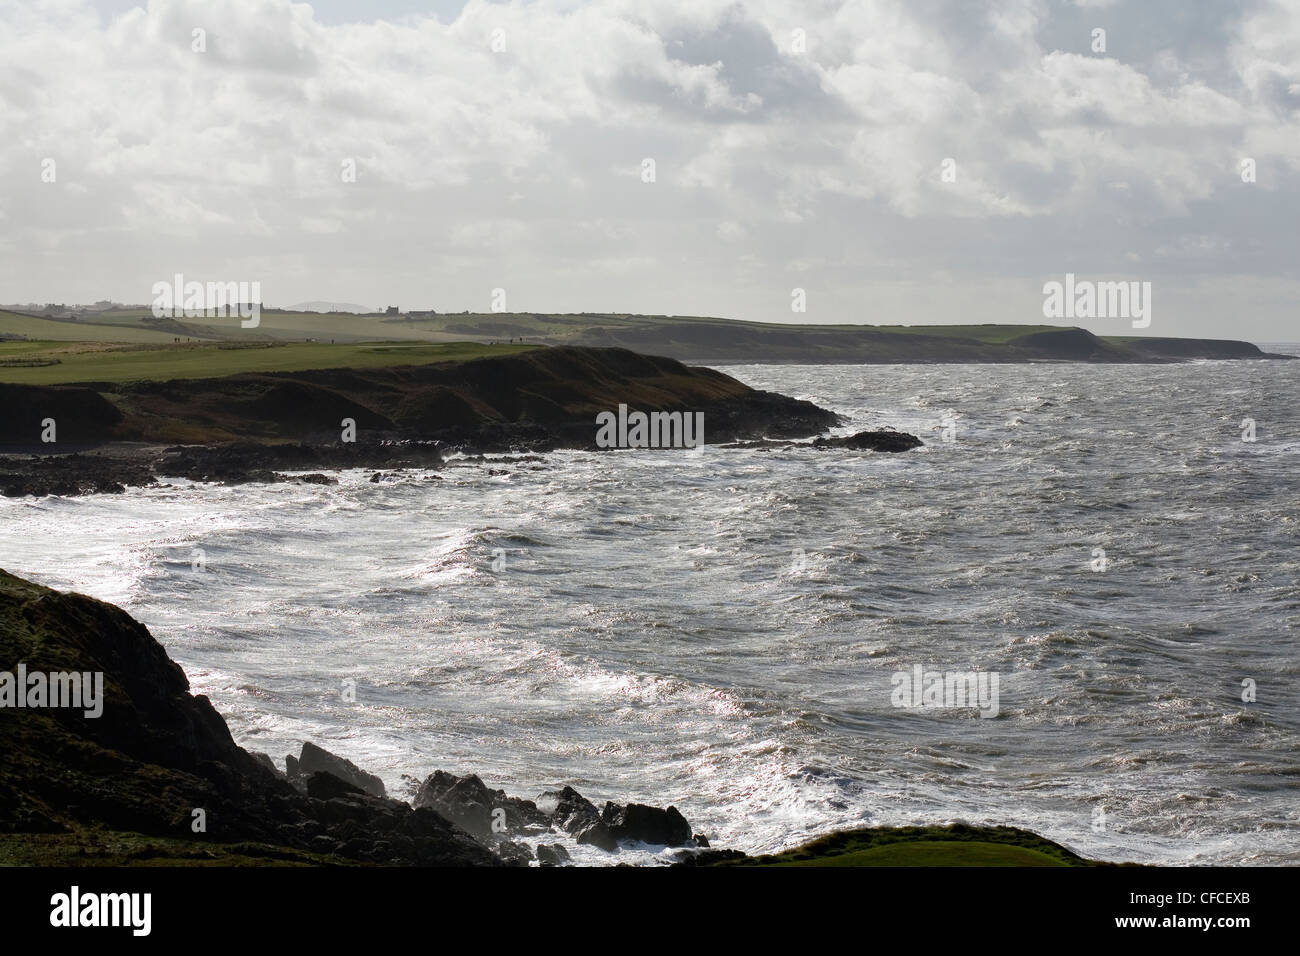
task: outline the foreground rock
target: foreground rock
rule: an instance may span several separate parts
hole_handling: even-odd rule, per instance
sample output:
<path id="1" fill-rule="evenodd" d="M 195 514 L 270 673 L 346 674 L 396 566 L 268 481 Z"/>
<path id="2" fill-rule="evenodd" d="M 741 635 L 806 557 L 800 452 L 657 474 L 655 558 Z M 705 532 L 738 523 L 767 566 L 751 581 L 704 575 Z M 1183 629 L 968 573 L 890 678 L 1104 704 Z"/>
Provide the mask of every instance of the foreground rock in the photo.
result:
<path id="1" fill-rule="evenodd" d="M 545 794 L 537 803 L 488 788 L 477 776 L 435 772 L 421 784 L 412 804 L 388 798 L 382 781 L 348 760 L 307 741 L 281 772 L 266 755 L 249 753 L 235 744 L 223 719 L 204 696 L 191 696 L 186 676 L 145 628 L 119 609 L 81 595 L 60 593 L 0 571 L 0 671 L 5 672 L 102 674 L 103 696 L 73 708 L 0 706 L 0 863 L 18 858 L 37 863 L 68 862 L 68 853 L 80 864 L 93 863 L 100 850 L 111 860 L 114 847 L 132 846 L 132 861 L 146 858 L 319 864 L 333 862 L 415 866 L 562 865 L 570 854 L 554 840 L 560 833 L 613 852 L 619 840 L 670 841 L 691 830 L 675 809 L 607 804 L 603 815 L 571 786 Z M 11 677 L 2 693 L 14 693 Z"/>
<path id="2" fill-rule="evenodd" d="M 612 851 L 617 849 L 617 841 L 603 821 L 597 807 L 570 786 L 565 786 L 562 790 L 544 792 L 538 799 L 538 805 L 551 817 L 558 828 L 573 836 L 579 844 L 592 845 L 604 850 Z"/>
<path id="3" fill-rule="evenodd" d="M 509 797 L 501 790 L 491 790 L 475 775 L 460 777 L 444 771 L 437 771 L 427 778 L 416 793 L 412 806 L 419 808 L 430 808 L 480 841 L 490 845 L 509 840 L 511 836 L 532 835 L 549 831 L 549 820 L 532 801 Z"/>
<path id="4" fill-rule="evenodd" d="M 638 804 L 623 806 L 608 802 L 602 812 L 601 821 L 616 840 L 632 840 L 649 844 L 669 846 L 682 846 L 692 843 L 692 829 L 680 812 L 673 806 L 664 809 Z"/>
<path id="5" fill-rule="evenodd" d="M 332 754 L 320 747 L 308 742 L 304 742 L 299 758 L 286 757 L 286 774 L 290 783 L 296 785 L 302 780 L 302 788 L 306 789 L 308 777 L 322 773 L 330 775 L 358 791 L 382 798 L 386 796 L 385 787 L 381 779 L 362 770 L 350 761 Z"/>
<path id="6" fill-rule="evenodd" d="M 571 786 L 545 791 L 534 801 L 509 796 L 502 790 L 491 790 L 475 775 L 461 777 L 440 770 L 429 776 L 420 787 L 412 804 L 417 808 L 431 808 L 487 845 L 499 848 L 503 843 L 550 834 L 567 833 L 578 845 L 588 845 L 615 853 L 623 842 L 672 847 L 700 845 L 693 838 L 691 826 L 675 807 L 661 808 L 636 803 L 625 805 L 607 802 L 602 811 Z M 541 860 L 541 843 L 537 849 Z"/>
<path id="7" fill-rule="evenodd" d="M 205 697 L 191 695 L 185 675 L 143 626 L 117 608 L 83 596 L 56 592 L 0 571 L 0 670 L 14 673 L 21 662 L 29 672 L 103 673 L 102 714 L 88 717 L 84 708 L 0 709 L 0 833 L 66 834 L 82 846 L 93 846 L 121 832 L 189 843 L 219 857 L 231 845 L 260 847 L 259 854 L 277 859 L 413 865 L 500 865 L 501 859 L 434 812 L 362 792 L 312 785 L 302 794 L 260 759 L 236 746 L 225 723 Z M 322 756 L 324 766 L 338 766 Z"/>

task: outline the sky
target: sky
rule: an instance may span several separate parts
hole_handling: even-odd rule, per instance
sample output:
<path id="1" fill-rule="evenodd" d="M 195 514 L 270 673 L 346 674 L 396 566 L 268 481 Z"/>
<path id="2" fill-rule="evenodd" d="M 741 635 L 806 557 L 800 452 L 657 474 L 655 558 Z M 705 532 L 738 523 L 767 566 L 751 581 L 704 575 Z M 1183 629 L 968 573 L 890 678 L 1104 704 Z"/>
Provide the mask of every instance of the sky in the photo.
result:
<path id="1" fill-rule="evenodd" d="M 1043 323 L 1044 284 L 1065 279 L 1151 283 L 1150 334 L 1296 341 L 1300 292 L 1300 0 L 810 0 L 513 0 L 459 0 L 290 3 L 285 0 L 0 0 L 0 302 L 149 302 L 156 281 L 258 281 L 267 307 L 314 300 L 453 311 L 621 312 L 818 323 Z M 1133 333 L 1125 317 L 1060 320 L 1106 334 Z"/>

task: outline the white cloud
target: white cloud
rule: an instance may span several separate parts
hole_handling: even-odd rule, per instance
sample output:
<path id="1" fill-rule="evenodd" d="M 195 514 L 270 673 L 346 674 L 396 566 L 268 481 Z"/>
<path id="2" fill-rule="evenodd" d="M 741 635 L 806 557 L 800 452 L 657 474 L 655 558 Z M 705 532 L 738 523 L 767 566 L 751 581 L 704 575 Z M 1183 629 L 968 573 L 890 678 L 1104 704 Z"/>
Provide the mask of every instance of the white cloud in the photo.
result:
<path id="1" fill-rule="evenodd" d="M 944 284 L 959 309 L 964 289 L 1033 282 L 1043 273 L 1119 271 L 1134 256 L 1175 274 L 1233 273 L 1296 282 L 1295 266 L 1274 250 L 1294 221 L 1300 137 L 1300 11 L 1285 1 L 1255 4 L 1225 33 L 1209 20 L 1194 50 L 1176 36 L 1145 58 L 1122 60 L 1128 7 L 1078 0 L 1073 6 L 1104 10 L 1112 54 L 1057 49 L 1044 39 L 1063 9 L 1044 0 L 811 2 L 796 12 L 779 0 L 469 2 L 457 18 L 328 25 L 289 0 L 158 0 L 103 21 L 84 2 L 0 3 L 0 128 L 0 201 L 8 234 L 0 278 L 11 300 L 135 298 L 184 259 L 220 269 L 262 263 L 287 301 L 322 298 L 321 284 L 346 274 L 358 287 L 329 291 L 352 301 L 392 300 L 453 310 L 484 307 L 490 288 L 517 274 L 533 309 L 616 309 L 788 320 L 789 277 L 835 289 L 814 321 L 872 320 L 852 305 L 882 282 Z M 1257 161 L 1258 182 L 1245 187 L 1236 171 L 1246 155 Z M 917 306 L 948 322 L 952 311 L 930 294 Z M 58 182 L 40 183 L 41 158 L 58 160 Z M 657 182 L 641 182 L 642 158 L 656 158 Z M 791 53 L 792 30 L 806 31 L 807 52 Z M 206 53 L 192 52 L 194 29 L 206 30 Z M 1273 234 L 1273 242 L 1249 244 L 1243 232 Z M 955 160 L 956 180 L 941 178 L 944 159 Z M 346 160 L 355 161 L 355 183 L 339 175 Z"/>

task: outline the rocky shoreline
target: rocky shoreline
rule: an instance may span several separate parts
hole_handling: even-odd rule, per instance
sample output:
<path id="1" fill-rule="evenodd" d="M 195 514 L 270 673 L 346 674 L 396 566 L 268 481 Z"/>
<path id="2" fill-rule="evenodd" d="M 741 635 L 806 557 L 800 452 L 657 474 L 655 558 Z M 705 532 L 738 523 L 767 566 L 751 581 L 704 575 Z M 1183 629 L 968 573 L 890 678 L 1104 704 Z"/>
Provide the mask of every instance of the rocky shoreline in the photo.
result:
<path id="1" fill-rule="evenodd" d="M 113 493 L 177 478 L 200 482 L 335 482 L 326 472 L 348 469 L 440 469 L 450 456 L 531 455 L 562 449 L 598 450 L 596 415 L 623 407 L 642 412 L 702 416 L 705 445 L 773 448 L 818 436 L 843 422 L 836 413 L 803 400 L 754 389 L 715 370 L 609 348 L 553 348 L 508 356 L 437 365 L 230 375 L 223 378 L 117 384 L 0 385 L 0 396 L 10 413 L 0 424 L 0 493 L 8 497 Z M 815 438 L 816 446 L 900 451 L 920 445 L 920 440 L 892 432 L 865 432 L 847 439 Z M 44 441 L 46 425 L 54 429 L 52 441 Z"/>
<path id="2" fill-rule="evenodd" d="M 89 862 L 116 843 L 144 840 L 181 841 L 211 860 L 230 854 L 283 862 L 410 866 L 563 864 L 571 858 L 566 845 L 589 845 L 612 854 L 631 842 L 681 847 L 686 851 L 708 845 L 676 809 L 608 802 L 599 809 L 570 786 L 545 787 L 533 801 L 488 788 L 477 776 L 435 771 L 418 785 L 410 802 L 392 798 L 379 778 L 309 741 L 280 768 L 267 756 L 237 747 L 224 720 L 205 697 L 191 695 L 185 675 L 145 627 L 118 608 L 81 595 L 61 593 L 0 571 L 0 672 L 103 674 L 102 712 L 97 718 L 76 707 L 16 706 L 0 687 L 0 735 L 6 760 L 0 768 L 0 858 L 15 855 L 14 841 L 71 839 Z"/>
<path id="3" fill-rule="evenodd" d="M 26 454 L 0 454 L 0 495 L 7 497 L 67 496 L 122 493 L 129 487 L 165 486 L 172 477 L 197 482 L 225 484 L 294 482 L 313 484 L 337 484 L 337 478 L 327 472 L 349 469 L 376 469 L 370 480 L 379 483 L 408 468 L 434 472 L 448 465 L 444 452 L 454 453 L 489 463 L 509 464 L 523 460 L 538 460 L 538 444 L 510 446 L 511 453 L 492 459 L 482 446 L 460 445 L 449 449 L 440 442 L 394 441 L 368 444 L 261 444 L 244 442 L 170 447 L 110 446 L 58 455 Z M 830 438 L 820 436 L 807 443 L 766 439 L 724 443 L 722 448 L 840 448 L 895 453 L 923 446 L 919 437 L 888 429 Z"/>
<path id="4" fill-rule="evenodd" d="M 55 590 L 0 572 L 0 803 L 0 865 L 85 866 L 161 865 L 438 866 L 559 866 L 573 863 L 577 847 L 591 847 L 614 864 L 625 849 L 658 851 L 660 862 L 687 866 L 846 865 L 900 865 L 899 852 L 942 852 L 950 865 L 1097 865 L 1035 834 L 1011 828 L 963 826 L 861 829 L 835 833 L 783 853 L 760 857 L 710 845 L 677 808 L 608 801 L 600 808 L 569 785 L 543 787 L 532 800 L 490 788 L 476 775 L 437 770 L 410 786 L 409 800 L 394 799 L 377 776 L 309 741 L 280 767 L 267 755 L 236 746 L 225 722 L 206 697 L 191 695 L 186 675 L 145 627 L 118 608 L 85 596 Z M 77 706 L 15 706 L 13 673 L 104 675 L 98 716 Z"/>

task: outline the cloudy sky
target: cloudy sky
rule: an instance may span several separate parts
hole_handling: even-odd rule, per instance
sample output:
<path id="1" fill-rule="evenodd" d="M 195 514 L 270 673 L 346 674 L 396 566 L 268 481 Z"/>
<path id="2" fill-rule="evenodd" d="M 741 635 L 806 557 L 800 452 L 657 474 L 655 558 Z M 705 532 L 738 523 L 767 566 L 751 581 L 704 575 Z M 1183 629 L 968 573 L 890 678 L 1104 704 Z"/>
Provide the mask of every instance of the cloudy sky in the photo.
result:
<path id="1" fill-rule="evenodd" d="M 1152 282 L 1152 334 L 1300 340 L 1300 3 L 1295 0 L 811 0 L 515 0 L 384 0 L 290 3 L 285 0 L 0 0 L 0 302 L 150 301 L 152 283 L 182 272 L 189 280 L 260 281 L 267 306 L 317 299 L 451 311 L 490 309 L 492 289 L 504 288 L 509 311 L 607 311 L 707 315 L 776 321 L 914 323 L 1042 321 L 1043 283 L 1065 277 Z M 1099 332 L 1129 332 L 1126 320 L 1079 322 Z M 807 313 L 791 312 L 793 288 L 806 289 Z M 1253 160 L 1255 182 L 1243 182 L 1244 161 Z"/>

